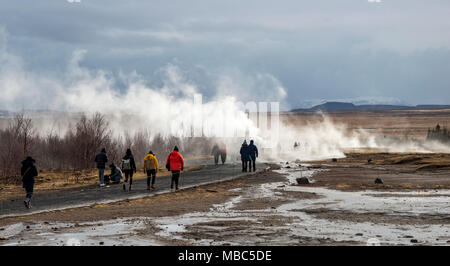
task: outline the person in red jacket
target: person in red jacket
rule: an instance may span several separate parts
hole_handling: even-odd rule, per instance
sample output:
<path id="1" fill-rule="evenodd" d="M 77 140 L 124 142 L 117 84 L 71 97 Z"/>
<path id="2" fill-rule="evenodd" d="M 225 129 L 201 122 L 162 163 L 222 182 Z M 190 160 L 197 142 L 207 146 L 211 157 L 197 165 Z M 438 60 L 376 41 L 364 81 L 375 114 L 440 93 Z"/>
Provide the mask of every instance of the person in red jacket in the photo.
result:
<path id="1" fill-rule="evenodd" d="M 176 145 L 173 150 L 169 155 L 166 160 L 166 167 L 170 172 L 171 170 L 172 174 L 171 189 L 173 189 L 175 182 L 176 190 L 180 189 L 179 188 L 179 181 L 180 173 L 184 168 L 184 160 L 181 154 L 177 151 L 180 151 Z"/>

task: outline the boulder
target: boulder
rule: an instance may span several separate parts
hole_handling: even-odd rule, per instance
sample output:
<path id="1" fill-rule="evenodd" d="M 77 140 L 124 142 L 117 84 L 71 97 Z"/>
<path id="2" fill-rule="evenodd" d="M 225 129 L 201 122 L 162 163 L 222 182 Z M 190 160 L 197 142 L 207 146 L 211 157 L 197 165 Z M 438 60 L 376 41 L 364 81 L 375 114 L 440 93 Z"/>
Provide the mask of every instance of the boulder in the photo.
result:
<path id="1" fill-rule="evenodd" d="M 298 184 L 310 184 L 310 183 L 309 179 L 305 177 L 300 177 L 302 178 L 297 178 L 296 180 Z"/>

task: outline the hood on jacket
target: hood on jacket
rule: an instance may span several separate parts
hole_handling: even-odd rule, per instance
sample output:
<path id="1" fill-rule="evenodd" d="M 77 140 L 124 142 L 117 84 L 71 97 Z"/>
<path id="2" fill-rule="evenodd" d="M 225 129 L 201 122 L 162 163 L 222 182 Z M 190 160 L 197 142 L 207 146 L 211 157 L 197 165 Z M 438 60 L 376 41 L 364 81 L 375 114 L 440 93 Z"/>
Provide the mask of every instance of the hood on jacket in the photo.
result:
<path id="1" fill-rule="evenodd" d="M 132 156 L 132 154 L 131 149 L 128 148 L 126 152 L 126 156 Z"/>
<path id="2" fill-rule="evenodd" d="M 26 157 L 26 159 L 22 161 L 22 164 L 25 165 L 30 165 L 35 163 L 35 161 L 31 156 L 27 156 L 29 157 Z"/>

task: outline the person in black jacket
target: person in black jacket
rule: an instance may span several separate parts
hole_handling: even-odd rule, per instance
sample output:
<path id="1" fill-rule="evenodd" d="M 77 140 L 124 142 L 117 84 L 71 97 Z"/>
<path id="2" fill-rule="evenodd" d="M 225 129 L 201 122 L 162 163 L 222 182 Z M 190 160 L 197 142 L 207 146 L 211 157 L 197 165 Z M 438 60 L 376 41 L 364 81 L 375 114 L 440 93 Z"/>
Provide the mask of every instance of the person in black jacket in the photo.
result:
<path id="1" fill-rule="evenodd" d="M 249 159 L 249 150 L 248 145 L 245 139 L 244 142 L 241 147 L 240 152 L 242 163 L 242 172 L 247 172 L 247 167 Z"/>
<path id="2" fill-rule="evenodd" d="M 123 189 L 125 192 L 126 188 L 126 183 L 128 182 L 128 178 L 130 181 L 129 186 L 129 190 L 131 190 L 132 183 L 133 173 L 136 173 L 136 166 L 134 157 L 132 154 L 131 149 L 127 149 L 126 154 L 123 158 L 122 161 L 122 170 L 125 175 L 125 180 L 123 184 Z"/>
<path id="3" fill-rule="evenodd" d="M 250 142 L 250 145 L 248 146 L 250 162 L 249 163 L 249 170 L 251 173 L 252 169 L 252 163 L 253 165 L 253 171 L 256 171 L 256 159 L 258 156 L 258 150 L 256 146 L 255 147 L 254 142 L 252 139 Z"/>
<path id="4" fill-rule="evenodd" d="M 31 199 L 33 194 L 34 188 L 35 178 L 38 174 L 38 171 L 35 165 L 35 160 L 31 158 L 33 157 L 28 156 L 24 161 L 22 161 L 21 173 L 23 185 L 23 189 L 24 187 L 26 191 L 26 198 L 24 202 L 25 207 L 29 209 L 31 208 Z"/>
<path id="5" fill-rule="evenodd" d="M 100 153 L 96 155 L 95 160 L 96 164 L 97 162 L 97 167 L 99 171 L 100 188 L 105 186 L 104 179 L 104 174 L 106 166 L 107 161 L 108 163 L 108 158 L 106 153 L 106 149 L 104 148 L 103 148 Z"/>

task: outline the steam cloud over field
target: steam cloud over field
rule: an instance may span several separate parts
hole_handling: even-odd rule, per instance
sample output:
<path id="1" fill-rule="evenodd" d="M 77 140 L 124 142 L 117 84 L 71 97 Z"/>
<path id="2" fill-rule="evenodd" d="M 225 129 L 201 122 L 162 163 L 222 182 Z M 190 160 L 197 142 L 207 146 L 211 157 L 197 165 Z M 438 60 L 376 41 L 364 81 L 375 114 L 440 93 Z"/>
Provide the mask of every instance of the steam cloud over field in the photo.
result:
<path id="1" fill-rule="evenodd" d="M 58 73 L 31 71 L 26 68 L 26 60 L 8 52 L 7 42 L 8 36 L 6 30 L 0 29 L 0 87 L 2 91 L 0 95 L 0 106 L 4 109 L 14 110 L 27 109 L 48 109 L 69 112 L 72 118 L 52 116 L 40 117 L 35 124 L 37 132 L 43 135 L 53 132 L 63 135 L 75 124 L 79 116 L 72 114 L 81 113 L 91 114 L 98 112 L 103 113 L 109 122 L 109 128 L 114 136 L 119 136 L 125 134 L 134 135 L 140 132 L 148 132 L 150 140 L 156 136 L 171 137 L 224 137 L 232 152 L 237 152 L 243 138 L 253 138 L 262 149 L 262 157 L 268 159 L 294 159 L 309 160 L 344 156 L 345 149 L 369 148 L 379 148 L 397 152 L 419 152 L 448 151 L 448 147 L 437 143 L 425 145 L 417 141 L 399 142 L 380 141 L 374 136 L 363 130 L 348 130 L 346 125 L 335 123 L 324 115 L 318 121 L 301 125 L 286 123 L 282 119 L 278 125 L 277 106 L 264 103 L 258 106 L 262 112 L 273 111 L 271 116 L 259 115 L 259 129 L 256 116 L 257 104 L 246 104 L 245 100 L 265 100 L 265 102 L 283 102 L 287 95 L 285 90 L 279 81 L 270 74 L 260 73 L 244 81 L 235 75 L 222 74 L 217 76 L 212 89 L 215 93 L 207 99 L 202 98 L 199 88 L 176 62 L 165 65 L 158 72 L 159 82 L 150 81 L 136 72 L 115 74 L 101 69 L 91 70 L 80 66 L 86 51 L 76 50 L 65 68 Z M 297 141 L 297 148 L 292 147 Z M 269 108 L 262 111 L 261 107 Z"/>

